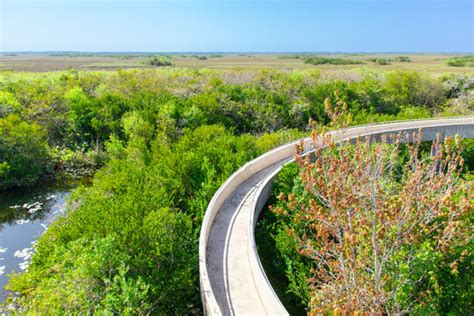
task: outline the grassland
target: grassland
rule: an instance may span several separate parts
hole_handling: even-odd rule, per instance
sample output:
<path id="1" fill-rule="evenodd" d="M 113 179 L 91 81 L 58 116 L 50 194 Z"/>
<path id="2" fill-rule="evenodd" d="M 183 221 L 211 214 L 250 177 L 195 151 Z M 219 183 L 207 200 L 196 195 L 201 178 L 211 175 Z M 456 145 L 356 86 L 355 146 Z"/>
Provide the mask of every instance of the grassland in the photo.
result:
<path id="1" fill-rule="evenodd" d="M 412 70 L 438 73 L 448 73 L 452 72 L 463 73 L 474 73 L 474 67 L 459 67 L 449 66 L 447 60 L 458 57 L 462 55 L 448 54 L 318 54 L 317 57 L 334 58 L 342 58 L 362 62 L 364 64 L 332 65 L 334 64 L 314 65 L 304 63 L 304 57 L 310 55 L 266 54 L 244 54 L 235 53 L 231 54 L 170 54 L 159 55 L 170 60 L 174 67 L 182 67 L 196 69 L 208 68 L 213 69 L 227 69 L 244 68 L 259 69 L 263 68 L 294 69 L 308 69 L 315 68 L 325 71 L 356 69 Z M 134 68 L 152 68 L 144 63 L 151 57 L 156 55 L 144 54 L 59 54 L 37 53 L 33 54 L 19 53 L 17 54 L 0 54 L 0 70 L 10 70 L 20 72 L 31 72 L 58 71 L 73 68 L 79 70 L 110 70 Z M 392 60 L 388 65 L 381 65 L 371 61 L 375 59 Z M 399 56 L 407 56 L 411 62 L 396 61 Z M 203 56 L 210 57 L 206 59 L 199 59 Z"/>

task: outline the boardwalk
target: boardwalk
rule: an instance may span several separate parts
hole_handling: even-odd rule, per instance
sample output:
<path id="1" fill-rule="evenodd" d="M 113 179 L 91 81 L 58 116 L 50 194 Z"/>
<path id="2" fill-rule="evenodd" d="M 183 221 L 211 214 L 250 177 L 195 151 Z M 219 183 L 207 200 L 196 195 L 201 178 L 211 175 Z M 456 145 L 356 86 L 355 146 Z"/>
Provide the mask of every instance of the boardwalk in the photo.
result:
<path id="1" fill-rule="evenodd" d="M 271 181 L 282 165 L 292 159 L 294 152 L 294 143 L 276 149 L 257 158 L 244 166 L 231 176 L 216 193 L 209 205 L 203 225 L 200 241 L 200 266 L 201 288 L 204 307 L 206 314 L 225 315 L 287 315 L 286 311 L 271 287 L 262 268 L 255 248 L 254 235 L 254 225 L 264 201 L 268 198 Z M 474 118 L 435 119 L 363 126 L 333 132 L 332 134 L 339 139 L 350 139 L 360 136 L 379 136 L 387 133 L 401 131 L 410 133 L 423 129 L 423 140 L 433 140 L 439 132 L 442 136 L 459 134 L 466 138 L 474 138 Z M 306 138 L 305 143 L 306 151 L 311 151 L 310 140 Z"/>

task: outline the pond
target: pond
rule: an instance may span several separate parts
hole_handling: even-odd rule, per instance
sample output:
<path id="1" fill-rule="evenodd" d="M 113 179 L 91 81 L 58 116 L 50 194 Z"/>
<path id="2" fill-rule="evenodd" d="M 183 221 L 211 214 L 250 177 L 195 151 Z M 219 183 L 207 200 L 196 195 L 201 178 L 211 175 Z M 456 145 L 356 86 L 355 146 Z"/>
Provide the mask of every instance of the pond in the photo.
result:
<path id="1" fill-rule="evenodd" d="M 8 274 L 15 272 L 20 272 L 26 270 L 30 261 L 36 239 L 43 234 L 54 219 L 64 214 L 67 198 L 72 186 L 55 187 L 38 188 L 25 190 L 17 190 L 9 192 L 0 192 L 0 303 L 4 300 L 7 293 L 4 287 L 8 282 Z"/>

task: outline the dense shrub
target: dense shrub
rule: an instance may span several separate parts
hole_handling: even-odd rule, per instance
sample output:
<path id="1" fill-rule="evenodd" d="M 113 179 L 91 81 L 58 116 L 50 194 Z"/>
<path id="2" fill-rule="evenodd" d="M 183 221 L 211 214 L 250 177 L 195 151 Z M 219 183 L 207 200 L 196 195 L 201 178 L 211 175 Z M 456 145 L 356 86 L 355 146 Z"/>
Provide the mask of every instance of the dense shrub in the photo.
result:
<path id="1" fill-rule="evenodd" d="M 402 62 L 411 62 L 410 58 L 407 56 L 399 56 L 395 58 L 395 61 Z"/>
<path id="2" fill-rule="evenodd" d="M 393 62 L 411 62 L 410 58 L 406 56 L 397 56 L 399 57 L 391 58 L 376 58 L 374 57 L 366 59 L 379 65 L 390 65 L 392 61 Z"/>
<path id="3" fill-rule="evenodd" d="M 9 187 L 28 186 L 33 184 L 49 170 L 49 155 L 50 151 L 44 130 L 36 123 L 28 123 L 21 121 L 17 115 L 12 114 L 0 119 L 0 189 L 4 189 Z"/>
<path id="4" fill-rule="evenodd" d="M 309 121 L 325 124 L 331 119 L 325 111 L 324 99 L 347 101 L 355 123 L 435 115 L 447 98 L 458 97 L 459 84 L 449 85 L 435 78 L 402 72 L 357 75 L 358 80 L 326 79 L 315 70 L 286 72 L 273 70 L 249 71 L 217 71 L 169 68 L 102 72 L 83 72 L 71 71 L 44 75 L 28 74 L 3 74 L 0 78 L 0 104 L 2 177 L 11 179 L 11 161 L 20 172 L 5 185 L 30 185 L 49 171 L 51 165 L 74 176 L 91 175 L 99 168 L 91 188 L 80 188 L 74 195 L 68 215 L 54 224 L 40 240 L 28 272 L 12 277 L 10 286 L 12 293 L 7 301 L 20 310 L 47 314 L 70 313 L 157 313 L 167 314 L 200 313 L 200 302 L 197 275 L 197 241 L 200 224 L 209 200 L 224 180 L 240 166 L 253 157 L 278 145 L 304 135 L 310 128 Z M 310 290 L 296 281 L 304 274 L 299 274 L 291 283 L 297 293 L 306 293 Z M 304 259 L 293 265 L 295 271 L 304 271 L 309 262 Z M 276 242 L 282 250 L 290 243 L 290 239 L 283 237 Z M 23 155 L 26 159 L 13 159 L 2 151 Z"/>
<path id="5" fill-rule="evenodd" d="M 430 108 L 443 105 L 446 99 L 446 92 L 445 88 L 440 81 L 435 81 L 417 72 L 392 72 L 387 74 L 385 85 L 386 93 L 395 104 L 399 106 L 408 106 L 416 104 Z"/>
<path id="6" fill-rule="evenodd" d="M 451 115 L 472 113 L 473 100 L 470 76 L 456 79 L 444 77 L 437 79 L 414 72 L 390 72 L 379 74 L 367 73 L 358 80 L 352 81 L 334 79 L 326 80 L 321 79 L 319 73 L 309 71 L 288 73 L 274 70 L 254 71 L 250 73 L 198 71 L 178 69 L 156 71 L 148 70 L 132 71 L 119 71 L 115 73 L 83 73 L 72 71 L 42 76 L 4 76 L 0 82 L 0 118 L 15 113 L 23 122 L 36 123 L 45 129 L 49 145 L 74 151 L 102 150 L 104 143 L 113 135 L 121 140 L 128 140 L 123 125 L 135 118 L 153 127 L 159 122 L 166 123 L 169 135 L 178 136 L 183 128 L 195 128 L 205 124 L 221 124 L 237 133 L 267 133 L 283 129 L 307 130 L 309 119 L 327 124 L 328 118 L 324 112 L 323 102 L 328 97 L 334 99 L 335 90 L 349 104 L 355 123 L 431 116 L 439 111 Z"/>
<path id="7" fill-rule="evenodd" d="M 203 126 L 194 130 L 185 130 L 183 135 L 174 144 L 158 127 L 156 135 L 140 132 L 141 122 L 133 122 L 134 127 L 128 127 L 129 142 L 124 146 L 117 138 L 106 145 L 110 160 L 104 168 L 96 174 L 93 185 L 89 188 L 82 187 L 75 192 L 72 204 L 76 206 L 68 212 L 68 216 L 55 222 L 39 241 L 33 261 L 27 273 L 15 275 L 8 287 L 19 294 L 10 298 L 10 302 L 22 310 L 45 313 L 114 313 L 123 312 L 135 314 L 160 313 L 198 313 L 200 309 L 197 255 L 197 241 L 201 221 L 208 203 L 214 193 L 230 174 L 247 161 L 266 150 L 294 138 L 290 132 L 273 137 L 269 135 L 257 142 L 255 137 L 247 135 L 235 136 L 220 126 Z"/>
<path id="8" fill-rule="evenodd" d="M 391 63 L 389 59 L 382 59 L 380 58 L 375 61 L 378 65 L 390 65 Z"/>
<path id="9" fill-rule="evenodd" d="M 468 56 L 453 57 L 445 60 L 448 66 L 455 67 L 474 67 L 474 55 L 470 55 Z"/>
<path id="10" fill-rule="evenodd" d="M 364 64 L 364 62 L 359 60 L 346 59 L 342 58 L 333 58 L 323 57 L 311 56 L 313 57 L 308 57 L 304 58 L 304 63 L 308 64 L 317 65 L 327 64 L 338 65 L 359 64 Z"/>
<path id="11" fill-rule="evenodd" d="M 291 54 L 289 55 L 280 55 L 279 54 L 278 59 L 301 59 L 301 56 L 296 54 Z"/>
<path id="12" fill-rule="evenodd" d="M 168 60 L 162 57 L 154 57 L 144 62 L 148 65 L 157 67 L 170 66 L 173 64 Z"/>
<path id="13" fill-rule="evenodd" d="M 17 111 L 18 111 L 21 106 L 20 104 L 13 94 L 10 93 L 5 91 L 0 91 L 0 118 L 3 118 L 9 114 L 13 113 Z"/>
<path id="14" fill-rule="evenodd" d="M 444 115 L 469 115 L 474 113 L 474 78 L 469 76 L 459 75 L 450 75 L 442 77 L 442 79 L 448 91 L 448 99 L 442 113 Z"/>

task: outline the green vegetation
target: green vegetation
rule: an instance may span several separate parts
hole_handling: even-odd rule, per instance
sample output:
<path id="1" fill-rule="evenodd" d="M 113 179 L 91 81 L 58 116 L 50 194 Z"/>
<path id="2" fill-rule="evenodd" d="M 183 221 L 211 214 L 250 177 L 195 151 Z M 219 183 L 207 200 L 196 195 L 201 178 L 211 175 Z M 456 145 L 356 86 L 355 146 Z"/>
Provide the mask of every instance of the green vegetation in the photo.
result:
<path id="1" fill-rule="evenodd" d="M 208 58 L 207 56 L 203 55 L 193 55 L 190 57 L 192 57 L 198 60 L 207 60 Z"/>
<path id="2" fill-rule="evenodd" d="M 279 55 L 278 58 L 281 59 L 301 59 L 301 56 L 296 54 L 292 54 L 290 55 Z"/>
<path id="3" fill-rule="evenodd" d="M 395 61 L 402 62 L 411 62 L 410 58 L 407 56 L 399 56 L 395 58 Z"/>
<path id="4" fill-rule="evenodd" d="M 180 314 L 201 312 L 198 278 L 197 243 L 201 222 L 209 200 L 226 178 L 245 162 L 278 145 L 303 136 L 311 129 L 310 120 L 326 125 L 330 120 L 323 105 L 326 98 L 340 98 L 348 102 L 354 123 L 432 116 L 445 111 L 472 91 L 474 87 L 465 85 L 473 79 L 463 76 L 433 77 L 414 72 L 354 73 L 358 80 L 326 79 L 315 70 L 286 72 L 273 70 L 231 72 L 174 68 L 161 68 L 110 72 L 82 72 L 72 71 L 43 74 L 0 73 L 0 181 L 2 189 L 43 183 L 42 179 L 56 177 L 59 173 L 76 177 L 95 174 L 92 186 L 79 188 L 73 195 L 67 216 L 56 221 L 39 240 L 28 271 L 12 276 L 9 287 L 12 292 L 6 302 L 19 311 L 46 314 L 79 313 Z M 473 112 L 472 102 L 451 111 Z"/>
<path id="5" fill-rule="evenodd" d="M 224 56 L 221 54 L 211 54 L 210 53 L 209 58 L 220 58 Z"/>
<path id="6" fill-rule="evenodd" d="M 447 65 L 453 67 L 474 67 L 474 55 L 467 55 L 469 56 L 454 57 L 447 59 L 446 60 Z"/>
<path id="7" fill-rule="evenodd" d="M 407 56 L 399 56 L 392 59 L 390 58 L 378 58 L 372 57 L 374 58 L 368 58 L 367 60 L 376 64 L 381 65 L 389 65 L 393 62 L 401 62 L 406 63 L 411 62 L 410 58 Z"/>
<path id="8" fill-rule="evenodd" d="M 50 149 L 46 140 L 46 134 L 43 128 L 36 123 L 28 123 L 23 121 L 16 115 L 12 114 L 0 119 L 0 190 L 10 187 L 19 186 L 27 186 L 36 183 L 40 177 L 49 171 Z"/>
<path id="9" fill-rule="evenodd" d="M 208 202 L 221 183 L 239 166 L 261 152 L 251 136 L 236 136 L 219 126 L 205 126 L 192 130 L 184 130 L 181 138 L 175 143 L 162 129 L 154 132 L 136 116 L 127 130 L 128 146 L 115 138 L 106 144 L 110 159 L 106 167 L 97 174 L 92 188 L 82 188 L 76 192 L 74 200 L 78 206 L 68 213 L 68 217 L 58 220 L 41 239 L 36 249 L 37 254 L 26 274 L 18 275 L 11 280 L 10 287 L 22 295 L 15 302 L 29 311 L 46 311 L 50 313 L 77 312 L 140 313 L 195 313 L 199 311 L 197 247 L 197 240 L 201 221 Z"/>
<path id="10" fill-rule="evenodd" d="M 153 57 L 145 62 L 145 64 L 157 67 L 167 66 L 171 66 L 172 64 L 169 60 L 164 58 L 165 57 Z"/>
<path id="11" fill-rule="evenodd" d="M 331 58 L 325 57 L 311 56 L 313 57 L 308 57 L 304 58 L 304 63 L 308 64 L 317 65 L 329 64 L 334 65 L 341 65 L 360 64 L 364 64 L 364 62 L 359 60 L 348 59 L 340 58 Z"/>
<path id="12" fill-rule="evenodd" d="M 373 62 L 379 65 L 390 65 L 392 61 L 391 59 L 381 58 L 368 58 L 367 60 L 371 62 Z"/>

